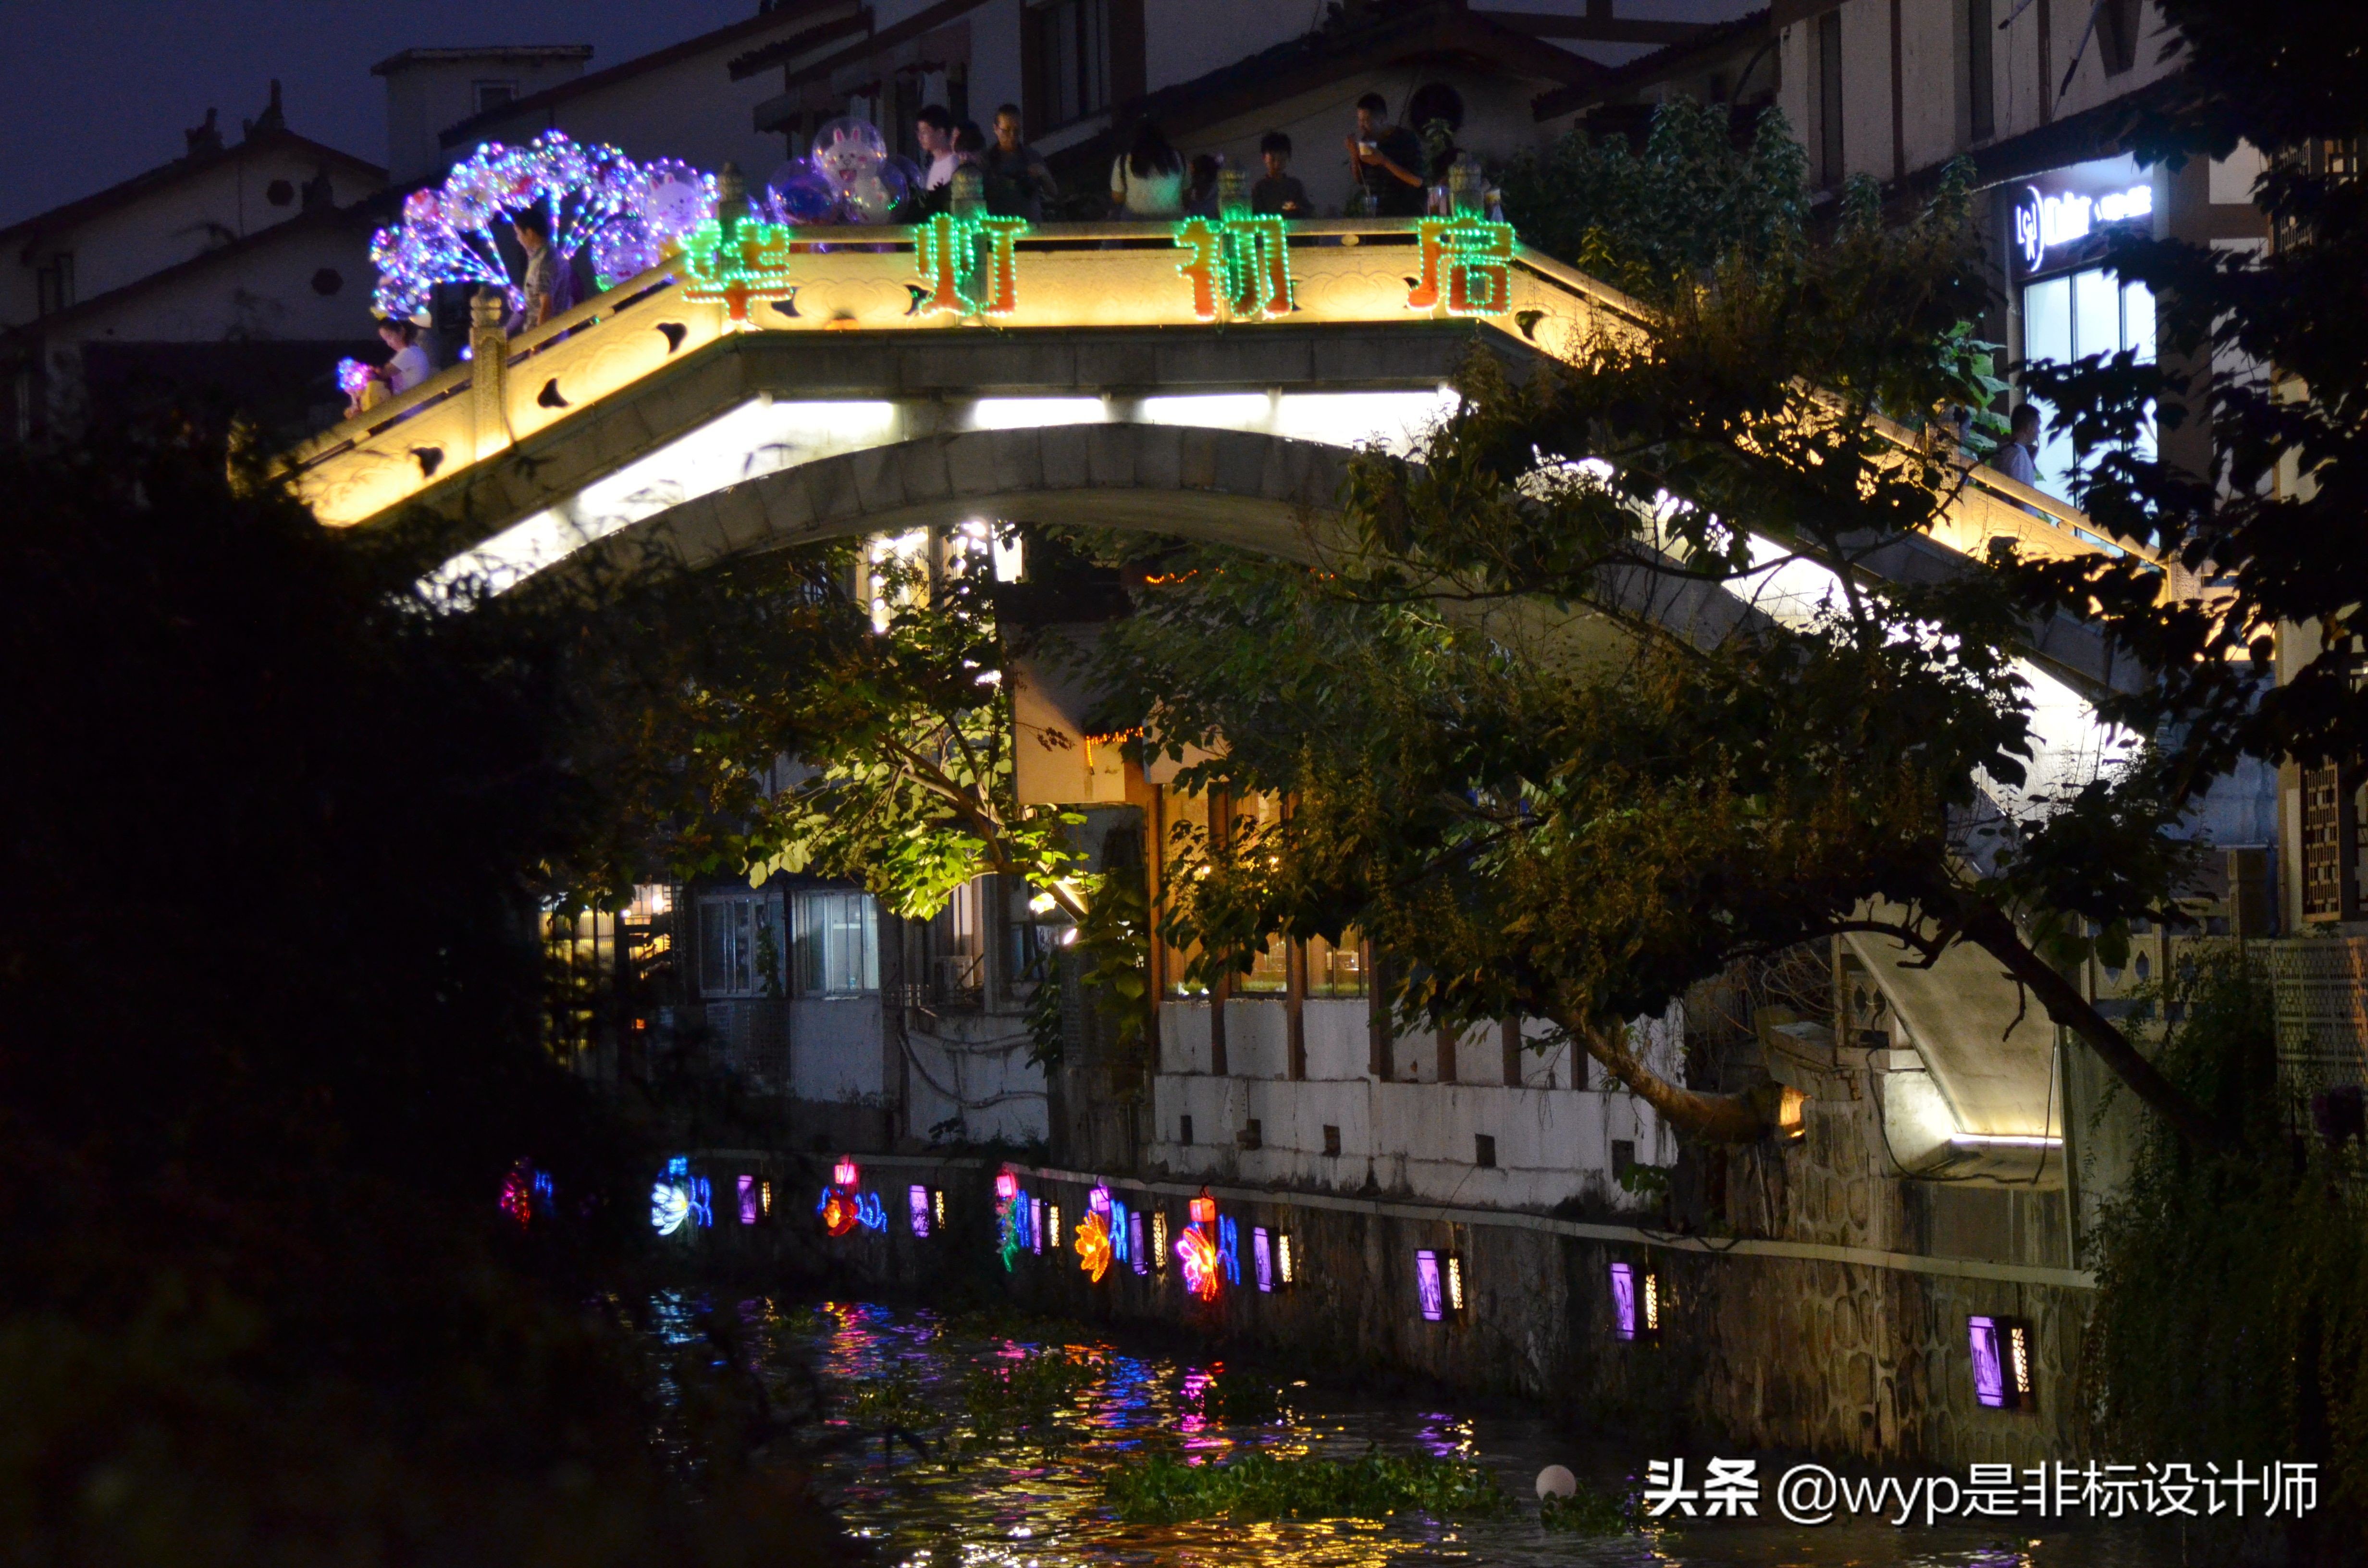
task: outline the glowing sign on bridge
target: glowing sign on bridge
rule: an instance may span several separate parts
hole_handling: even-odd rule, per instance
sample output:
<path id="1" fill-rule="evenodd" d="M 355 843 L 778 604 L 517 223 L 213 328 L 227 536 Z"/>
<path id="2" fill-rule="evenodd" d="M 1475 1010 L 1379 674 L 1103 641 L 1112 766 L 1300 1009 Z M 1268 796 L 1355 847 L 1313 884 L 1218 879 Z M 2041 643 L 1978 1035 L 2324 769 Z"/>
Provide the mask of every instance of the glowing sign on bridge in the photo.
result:
<path id="1" fill-rule="evenodd" d="M 1280 217 L 1235 214 L 1218 219 L 1192 218 L 1177 226 L 1175 243 L 1188 253 L 1177 270 L 1192 284 L 1195 313 L 1202 321 L 1216 321 L 1221 299 L 1234 319 L 1274 319 L 1289 315 L 1294 307 L 1285 221 Z"/>
<path id="2" fill-rule="evenodd" d="M 1429 310 L 1443 302 L 1451 314 L 1462 316 L 1500 315 L 1508 308 L 1515 233 L 1511 224 L 1465 216 L 1421 221 L 1417 230 L 1421 257 L 1419 276 L 1412 281 L 1407 302 L 1410 308 Z"/>
<path id="3" fill-rule="evenodd" d="M 746 321 L 750 300 L 778 301 L 789 306 L 793 314 L 796 286 L 790 274 L 794 232 L 786 225 L 757 220 L 740 220 L 727 238 L 719 222 L 711 219 L 686 234 L 680 257 L 685 300 L 723 303 L 732 321 Z"/>

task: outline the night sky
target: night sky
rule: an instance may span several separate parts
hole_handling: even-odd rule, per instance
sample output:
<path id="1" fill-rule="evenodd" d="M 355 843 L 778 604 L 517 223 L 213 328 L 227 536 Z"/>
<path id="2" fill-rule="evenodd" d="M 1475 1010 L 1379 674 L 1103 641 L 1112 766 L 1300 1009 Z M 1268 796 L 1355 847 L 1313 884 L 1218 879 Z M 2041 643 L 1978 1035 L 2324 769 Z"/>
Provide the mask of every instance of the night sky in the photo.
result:
<path id="1" fill-rule="evenodd" d="M 590 43 L 593 71 L 755 13 L 757 0 L 0 0 L 0 225 L 79 197 L 182 154 L 184 130 L 199 124 L 211 105 L 230 140 L 267 102 L 268 79 L 281 78 L 290 129 L 378 163 L 385 159 L 383 81 L 368 74 L 370 65 L 405 48 L 517 43 Z"/>

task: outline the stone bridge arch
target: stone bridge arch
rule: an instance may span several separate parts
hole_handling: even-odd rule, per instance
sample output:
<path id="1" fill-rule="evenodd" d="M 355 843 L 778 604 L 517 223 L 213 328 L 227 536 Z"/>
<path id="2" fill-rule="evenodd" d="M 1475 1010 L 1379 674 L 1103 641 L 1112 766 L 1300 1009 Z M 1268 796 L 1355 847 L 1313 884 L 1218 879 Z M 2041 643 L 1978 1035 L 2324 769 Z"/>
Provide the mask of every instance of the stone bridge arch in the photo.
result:
<path id="1" fill-rule="evenodd" d="M 1304 562 L 1314 560 L 1338 526 L 1338 502 L 1354 452 L 1338 445 L 1252 431 L 1142 423 L 1095 423 L 940 433 L 811 460 L 690 498 L 570 551 L 559 572 L 696 570 L 727 559 L 838 539 L 870 537 L 983 519 L 1104 528 L 1171 535 Z M 1676 636 L 1714 643 L 1752 610 L 1713 585 L 1673 577 L 1646 580 L 1641 574 L 1629 583 L 1622 609 Z M 1622 641 L 1631 635 L 1593 611 L 1569 618 Z"/>

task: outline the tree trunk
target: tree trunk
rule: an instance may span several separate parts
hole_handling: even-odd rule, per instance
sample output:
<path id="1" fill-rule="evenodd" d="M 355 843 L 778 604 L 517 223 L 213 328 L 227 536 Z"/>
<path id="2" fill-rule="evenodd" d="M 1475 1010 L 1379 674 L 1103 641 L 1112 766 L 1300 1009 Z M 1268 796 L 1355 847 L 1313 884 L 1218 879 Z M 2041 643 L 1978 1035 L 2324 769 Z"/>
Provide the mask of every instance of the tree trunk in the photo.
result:
<path id="1" fill-rule="evenodd" d="M 1706 1142 L 1745 1144 L 1798 1136 L 1801 1130 L 1801 1107 L 1804 1098 L 1797 1090 L 1772 1084 L 1740 1095 L 1705 1095 L 1668 1082 L 1644 1066 L 1628 1048 L 1623 1025 L 1600 1026 L 1563 1012 L 1554 1019 L 1588 1053 L 1672 1125 Z"/>
<path id="2" fill-rule="evenodd" d="M 2236 1144 L 2229 1132 L 2167 1079 L 2063 974 L 2027 944 L 2012 920 L 2001 911 L 1987 907 L 1972 914 L 1963 926 L 1964 936 L 2005 964 L 2009 976 L 2032 991 L 2052 1021 L 2073 1030 L 2127 1086 L 2198 1148 L 2215 1153 L 2229 1153 Z"/>

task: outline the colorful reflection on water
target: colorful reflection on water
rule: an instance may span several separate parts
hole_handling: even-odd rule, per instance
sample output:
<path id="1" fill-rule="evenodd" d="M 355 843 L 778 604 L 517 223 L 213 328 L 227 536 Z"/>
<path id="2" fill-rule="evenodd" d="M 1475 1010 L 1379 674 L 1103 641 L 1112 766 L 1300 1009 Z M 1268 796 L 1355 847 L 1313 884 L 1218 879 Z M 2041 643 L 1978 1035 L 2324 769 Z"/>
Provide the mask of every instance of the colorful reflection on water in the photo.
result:
<path id="1" fill-rule="evenodd" d="M 2133 1568 L 2177 1558 L 2176 1538 L 2098 1528 L 2014 1538 L 1966 1529 L 1903 1529 L 1862 1522 L 1808 1529 L 1769 1519 L 1605 1539 L 1547 1531 L 1539 1522 L 1532 1483 L 1545 1464 L 1564 1463 L 1601 1491 L 1628 1491 L 1651 1455 L 1587 1442 L 1534 1415 L 1463 1413 L 1311 1384 L 1220 1358 L 1135 1354 L 1084 1325 L 976 1318 L 853 1301 L 803 1305 L 753 1300 L 714 1305 L 737 1316 L 771 1373 L 788 1383 L 796 1366 L 809 1366 L 833 1392 L 816 1479 L 851 1533 L 874 1544 L 881 1562 L 908 1568 L 1051 1568 L 1116 1563 L 1191 1568 L 1276 1563 L 1333 1568 L 1588 1564 L 1713 1568 L 1861 1564 L 1918 1568 Z M 1495 1471 L 1516 1506 L 1502 1517 L 1451 1522 L 1406 1514 L 1383 1520 L 1237 1521 L 1219 1518 L 1154 1528 L 1118 1521 L 1104 1502 L 1101 1475 L 1108 1465 L 1159 1449 L 1204 1463 L 1257 1447 L 1278 1455 L 1357 1459 L 1374 1444 L 1386 1452 L 1474 1460 Z M 1059 1402 L 1057 1435 L 1049 1442 L 1029 1430 L 1001 1432 L 955 1466 L 882 1441 L 847 1419 L 856 1392 L 907 1377 L 931 1415 L 930 1442 L 968 1437 L 964 1391 L 980 1369 L 1004 1371 L 1053 1357 L 1085 1364 L 1093 1375 Z M 653 1301 L 648 1324 L 670 1345 L 698 1341 L 705 1302 L 671 1295 Z"/>

